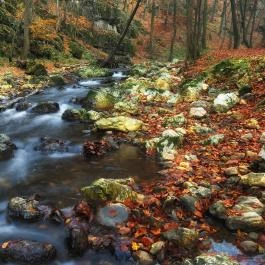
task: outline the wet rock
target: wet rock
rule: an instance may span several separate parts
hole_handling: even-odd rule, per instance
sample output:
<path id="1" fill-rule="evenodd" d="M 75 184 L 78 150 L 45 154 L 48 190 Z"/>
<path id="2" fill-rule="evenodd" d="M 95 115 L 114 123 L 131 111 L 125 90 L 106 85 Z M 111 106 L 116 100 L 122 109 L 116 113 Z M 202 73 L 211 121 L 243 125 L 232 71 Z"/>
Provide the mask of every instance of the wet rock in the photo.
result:
<path id="1" fill-rule="evenodd" d="M 102 89 L 103 90 L 93 91 L 91 90 L 88 94 L 86 98 L 85 106 L 87 107 L 91 106 L 94 110 L 99 111 L 103 111 L 113 109 L 115 103 L 115 99 L 111 93 Z"/>
<path id="2" fill-rule="evenodd" d="M 135 259 L 138 263 L 140 265 L 153 265 L 154 263 L 153 257 L 147 252 L 145 251 L 140 250 L 133 253 L 134 260 Z"/>
<path id="3" fill-rule="evenodd" d="M 173 116 L 165 118 L 164 123 L 163 121 L 163 126 L 165 127 L 170 126 L 175 127 L 179 127 L 183 126 L 186 122 L 186 119 L 183 113 Z"/>
<path id="4" fill-rule="evenodd" d="M 94 201 L 98 202 L 103 201 L 121 201 L 121 202 L 127 199 L 129 199 L 136 200 L 139 195 L 130 188 L 129 184 L 133 183 L 135 182 L 131 179 L 106 179 L 103 178 L 99 179 L 94 182 L 89 186 L 82 188 L 81 191 L 87 201 Z"/>
<path id="5" fill-rule="evenodd" d="M 181 247 L 188 248 L 194 247 L 197 243 L 199 238 L 199 234 L 196 230 L 192 229 L 184 228 L 177 228 L 179 229 L 174 229 L 164 232 L 163 235 L 164 238 L 175 243 L 179 246 Z"/>
<path id="6" fill-rule="evenodd" d="M 193 197 L 194 196 L 188 195 L 187 194 L 180 197 L 180 202 L 183 207 L 188 211 L 193 213 L 196 209 L 195 204 L 196 206 L 197 198 Z"/>
<path id="7" fill-rule="evenodd" d="M 47 263 L 53 260 L 56 256 L 56 250 L 54 246 L 48 243 L 42 243 L 34 241 L 22 240 L 12 240 L 7 242 L 2 243 L 0 249 L 0 255 L 2 259 L 7 262 L 13 262 L 21 264 L 28 264 L 33 265 Z"/>
<path id="8" fill-rule="evenodd" d="M 68 248 L 71 254 L 77 256 L 81 255 L 87 250 L 88 246 L 88 226 L 87 222 L 82 221 L 78 218 L 74 218 L 70 220 L 70 221 L 67 225 L 68 233 L 67 238 Z"/>
<path id="9" fill-rule="evenodd" d="M 130 212 L 128 208 L 124 205 L 120 203 L 109 203 L 109 204 L 99 209 L 97 213 L 97 219 L 100 224 L 109 227 L 116 227 L 116 226 L 121 224 L 126 221 L 127 221 Z"/>
<path id="10" fill-rule="evenodd" d="M 238 96 L 234 93 L 228 93 L 226 94 L 219 94 L 214 101 L 214 108 L 216 112 L 226 112 L 235 106 L 239 101 L 239 100 Z"/>
<path id="11" fill-rule="evenodd" d="M 242 176 L 241 177 L 241 183 L 245 185 L 250 186 L 265 187 L 265 173 L 254 173 L 252 172 L 246 175 Z"/>
<path id="12" fill-rule="evenodd" d="M 238 265 L 240 264 L 236 261 L 227 256 L 219 254 L 217 255 L 207 254 L 203 254 L 199 256 L 192 260 L 188 259 L 184 261 L 182 265 Z"/>
<path id="13" fill-rule="evenodd" d="M 151 245 L 150 253 L 153 255 L 156 255 L 160 253 L 158 252 L 160 252 L 165 248 L 166 244 L 164 241 L 158 241 L 154 243 Z"/>
<path id="14" fill-rule="evenodd" d="M 68 121 L 72 122 L 73 121 L 79 121 L 81 120 L 81 116 L 79 110 L 73 109 L 67 109 L 67 111 L 66 109 L 62 115 L 62 119 Z"/>
<path id="15" fill-rule="evenodd" d="M 36 220 L 40 218 L 41 214 L 38 208 L 39 204 L 39 202 L 33 199 L 27 199 L 20 197 L 15 197 L 10 200 L 8 204 L 8 215 L 11 217 L 20 218 L 26 220 L 32 221 Z"/>
<path id="16" fill-rule="evenodd" d="M 0 134 L 0 161 L 5 160 L 7 160 L 13 157 L 14 151 L 16 148 L 15 144 L 14 144 L 8 136 L 4 134 Z"/>
<path id="17" fill-rule="evenodd" d="M 66 141 L 59 139 L 55 139 L 48 137 L 43 137 L 40 139 L 40 143 L 38 146 L 34 147 L 34 150 L 43 152 L 44 153 L 62 152 L 68 152 L 69 150 L 69 143 L 66 142 Z"/>
<path id="18" fill-rule="evenodd" d="M 248 240 L 246 241 L 244 241 L 240 243 L 240 247 L 243 252 L 247 254 L 256 254 L 258 253 L 259 245 L 256 243 L 252 241 Z"/>
<path id="19" fill-rule="evenodd" d="M 199 119 L 203 118 L 207 116 L 207 112 L 204 108 L 200 107 L 194 107 L 190 109 L 190 114 L 189 112 L 190 117 L 194 118 Z"/>
<path id="20" fill-rule="evenodd" d="M 222 134 L 217 134 L 215 135 L 214 135 L 205 140 L 204 139 L 201 143 L 204 145 L 217 145 L 222 142 L 224 141 L 225 136 Z"/>
<path id="21" fill-rule="evenodd" d="M 30 110 L 32 110 L 32 112 L 39 114 L 45 114 L 54 113 L 58 112 L 60 108 L 58 103 L 50 101 L 46 101 L 48 102 L 43 102 L 39 103 L 34 107 Z"/>
<path id="22" fill-rule="evenodd" d="M 107 130 L 116 130 L 124 132 L 131 132 L 140 130 L 143 124 L 143 122 L 139 120 L 132 118 L 124 116 L 116 116 L 118 117 L 105 118 L 99 119 L 95 124 L 98 129 Z"/>
<path id="23" fill-rule="evenodd" d="M 21 112 L 19 111 L 24 111 L 30 108 L 32 105 L 31 103 L 24 101 L 22 102 L 20 102 L 15 105 L 16 111 Z"/>

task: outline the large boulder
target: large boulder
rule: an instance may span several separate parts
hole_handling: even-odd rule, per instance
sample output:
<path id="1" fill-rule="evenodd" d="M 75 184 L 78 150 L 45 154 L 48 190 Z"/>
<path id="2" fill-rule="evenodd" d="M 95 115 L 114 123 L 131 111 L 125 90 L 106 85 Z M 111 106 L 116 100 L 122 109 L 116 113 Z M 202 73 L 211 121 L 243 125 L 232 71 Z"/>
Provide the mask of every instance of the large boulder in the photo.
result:
<path id="1" fill-rule="evenodd" d="M 56 251 L 55 247 L 51 244 L 47 243 L 42 243 L 34 241 L 22 240 L 13 240 L 2 243 L 0 249 L 0 253 L 1 259 L 7 262 L 13 262 L 21 264 L 27 264 L 32 265 L 48 263 L 56 257 Z"/>
<path id="2" fill-rule="evenodd" d="M 99 111 L 109 110 L 113 108 L 115 103 L 115 99 L 112 94 L 108 91 L 104 90 L 94 91 L 91 90 L 88 94 L 85 101 L 86 101 L 85 103 L 86 107 L 92 107 L 94 110 Z"/>
<path id="3" fill-rule="evenodd" d="M 242 176 L 241 177 L 241 183 L 245 185 L 250 186 L 265 187 L 265 173 L 254 173 L 252 172 L 246 175 Z"/>
<path id="4" fill-rule="evenodd" d="M 62 115 L 62 119 L 66 121 L 71 121 L 69 122 L 75 121 L 79 121 L 81 120 L 81 116 L 79 110 L 75 109 L 66 109 Z"/>
<path id="5" fill-rule="evenodd" d="M 0 161 L 10 159 L 13 155 L 14 151 L 16 148 L 15 144 L 14 144 L 8 136 L 4 134 L 0 134 Z"/>
<path id="6" fill-rule="evenodd" d="M 43 102 L 39 103 L 34 107 L 32 108 L 32 112 L 39 114 L 45 114 L 54 113 L 58 112 L 60 108 L 58 103 L 56 102 L 50 101 L 46 101 L 48 102 Z"/>
<path id="7" fill-rule="evenodd" d="M 235 106 L 239 101 L 240 100 L 236 93 L 228 93 L 224 94 L 219 94 L 214 101 L 214 108 L 216 112 L 226 112 Z"/>
<path id="8" fill-rule="evenodd" d="M 81 191 L 86 200 L 89 201 L 101 202 L 108 201 L 125 201 L 126 199 L 130 199 L 134 200 L 138 198 L 138 194 L 132 190 L 130 186 L 128 184 L 135 182 L 131 179 L 106 179 L 102 178 L 100 179 L 99 179 L 94 182 L 89 186 L 82 188 Z"/>
<path id="9" fill-rule="evenodd" d="M 39 202 L 33 199 L 27 199 L 20 197 L 14 197 L 9 201 L 8 206 L 8 214 L 10 217 L 19 218 L 24 220 L 33 221 L 40 219 L 41 213 L 39 209 L 38 210 Z"/>
<path id="10" fill-rule="evenodd" d="M 129 210 L 126 206 L 120 203 L 110 203 L 105 206 L 100 208 L 99 209 L 97 213 L 97 219 L 100 224 L 109 227 L 116 227 L 116 226 L 121 224 L 127 220 L 129 216 L 130 211 Z"/>
<path id="11" fill-rule="evenodd" d="M 238 265 L 240 264 L 236 261 L 227 256 L 219 254 L 217 255 L 205 254 L 203 254 L 199 256 L 192 260 L 188 259 L 184 261 L 182 265 Z"/>
<path id="12" fill-rule="evenodd" d="M 95 124 L 98 129 L 107 130 L 116 130 L 124 132 L 131 132 L 140 130 L 143 124 L 143 122 L 139 120 L 132 118 L 124 116 L 116 116 L 118 117 L 105 118 L 99 119 Z"/>

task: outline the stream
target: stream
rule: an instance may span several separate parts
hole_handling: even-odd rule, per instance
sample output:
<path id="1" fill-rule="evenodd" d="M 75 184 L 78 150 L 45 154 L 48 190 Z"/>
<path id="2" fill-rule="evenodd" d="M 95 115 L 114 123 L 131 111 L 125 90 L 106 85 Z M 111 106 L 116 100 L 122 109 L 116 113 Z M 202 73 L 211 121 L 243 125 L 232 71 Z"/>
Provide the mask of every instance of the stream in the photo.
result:
<path id="1" fill-rule="evenodd" d="M 150 179 L 155 176 L 161 168 L 157 162 L 147 158 L 136 146 L 123 144 L 119 150 L 109 153 L 103 157 L 94 157 L 85 161 L 82 156 L 82 144 L 87 140 L 93 140 L 98 136 L 90 132 L 87 124 L 77 123 L 71 123 L 61 120 L 62 113 L 69 108 L 79 108 L 80 106 L 70 102 L 72 98 L 85 97 L 89 90 L 111 85 L 114 82 L 119 82 L 126 76 L 121 72 L 114 72 L 112 78 L 103 78 L 84 80 L 75 85 L 67 85 L 62 88 L 51 87 L 33 96 L 29 97 L 27 101 L 34 106 L 39 102 L 46 101 L 54 101 L 59 103 L 61 109 L 58 113 L 38 115 L 28 111 L 18 112 L 13 108 L 0 113 L 0 132 L 8 135 L 18 147 L 13 158 L 9 160 L 0 162 L 0 242 L 12 239 L 26 239 L 52 243 L 57 248 L 57 258 L 51 265 L 110 265 L 133 264 L 133 262 L 120 262 L 107 252 L 97 252 L 90 250 L 82 257 L 73 259 L 69 257 L 65 242 L 65 229 L 61 226 L 43 222 L 39 223 L 25 223 L 8 219 L 6 215 L 6 208 L 9 199 L 16 196 L 30 196 L 37 193 L 48 204 L 66 210 L 74 205 L 81 199 L 80 188 L 88 185 L 96 179 L 103 177 L 114 178 L 123 178 L 133 176 L 137 182 Z M 40 143 L 40 138 L 46 136 L 71 142 L 69 152 L 52 153 L 44 154 L 33 149 Z M 236 256 L 243 254 L 233 245 L 226 240 L 212 243 L 212 250 Z M 241 264 L 260 264 L 254 260 L 244 259 Z"/>

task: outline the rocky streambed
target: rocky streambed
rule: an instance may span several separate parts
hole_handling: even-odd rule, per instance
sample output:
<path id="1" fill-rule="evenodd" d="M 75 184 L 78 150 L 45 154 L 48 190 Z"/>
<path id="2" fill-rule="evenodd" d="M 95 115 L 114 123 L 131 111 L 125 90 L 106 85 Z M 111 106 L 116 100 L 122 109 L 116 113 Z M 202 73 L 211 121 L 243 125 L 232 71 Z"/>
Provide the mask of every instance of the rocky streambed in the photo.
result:
<path id="1" fill-rule="evenodd" d="M 121 83 L 122 73 L 114 73 L 111 84 L 103 78 L 82 81 L 73 86 L 53 87 L 33 96 L 0 114 L 1 143 L 1 215 L 0 238 L 2 242 L 0 254 L 4 262 L 34 264 L 45 262 L 51 264 L 208 264 L 232 265 L 241 264 L 264 264 L 264 160 L 262 149 L 259 158 L 257 152 L 263 140 L 262 131 L 263 121 L 249 116 L 243 121 L 237 122 L 244 113 L 242 106 L 254 107 L 251 92 L 230 91 L 208 87 L 209 78 L 204 77 L 185 82 L 178 65 L 172 63 L 134 66 L 133 76 Z M 256 143 L 246 151 L 247 143 L 252 140 Z M 240 134 L 231 128 L 240 128 Z"/>

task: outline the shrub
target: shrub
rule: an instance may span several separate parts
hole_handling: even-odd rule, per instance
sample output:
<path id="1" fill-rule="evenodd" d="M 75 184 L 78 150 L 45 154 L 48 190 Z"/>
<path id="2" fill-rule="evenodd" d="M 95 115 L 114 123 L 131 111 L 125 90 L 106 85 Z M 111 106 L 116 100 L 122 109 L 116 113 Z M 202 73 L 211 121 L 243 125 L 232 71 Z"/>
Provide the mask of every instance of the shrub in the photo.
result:
<path id="1" fill-rule="evenodd" d="M 79 44 L 75 42 L 71 42 L 70 45 L 70 52 L 74 58 L 78 59 L 82 59 L 82 58 L 84 51 L 83 47 Z"/>

